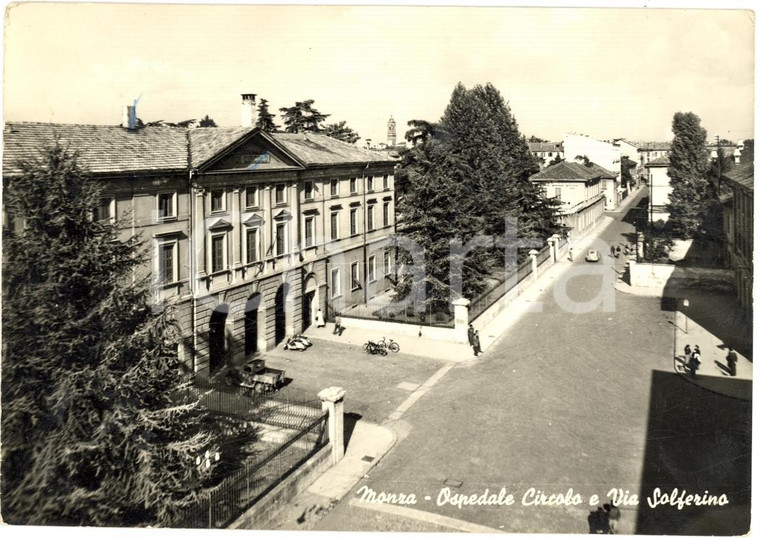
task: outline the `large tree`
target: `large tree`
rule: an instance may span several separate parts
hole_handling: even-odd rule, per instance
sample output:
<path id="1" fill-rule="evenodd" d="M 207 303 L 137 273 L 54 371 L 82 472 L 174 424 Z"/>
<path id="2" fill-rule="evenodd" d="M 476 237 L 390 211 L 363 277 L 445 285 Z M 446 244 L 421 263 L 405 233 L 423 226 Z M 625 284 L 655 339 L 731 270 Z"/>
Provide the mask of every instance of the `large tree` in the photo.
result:
<path id="1" fill-rule="evenodd" d="M 268 100 L 264 99 L 261 99 L 258 106 L 258 117 L 255 126 L 265 132 L 274 132 L 277 130 L 277 126 L 274 121 L 275 115 L 269 112 L 268 104 Z"/>
<path id="2" fill-rule="evenodd" d="M 312 98 L 301 102 L 296 102 L 294 106 L 281 108 L 280 109 L 282 119 L 285 126 L 285 131 L 290 133 L 307 132 L 321 132 L 323 128 L 322 125 L 329 115 L 321 113 L 313 107 L 314 101 Z"/>
<path id="3" fill-rule="evenodd" d="M 668 226 L 674 237 L 684 239 L 699 236 L 705 231 L 705 224 L 715 210 L 717 200 L 716 191 L 708 180 L 709 156 L 706 146 L 706 130 L 702 127 L 700 118 L 694 113 L 677 112 L 674 116 L 672 123 L 672 129 L 674 136 L 670 149 L 668 174 L 672 190 L 669 196 L 669 202 L 666 207 L 669 214 Z"/>
<path id="4" fill-rule="evenodd" d="M 360 135 L 346 125 L 346 121 L 342 121 L 338 123 L 330 124 L 325 126 L 323 133 L 328 136 L 348 143 L 353 145 L 360 137 Z"/>
<path id="5" fill-rule="evenodd" d="M 170 394 L 182 384 L 176 334 L 165 312 L 151 304 L 148 280 L 135 277 L 134 270 L 145 262 L 146 250 L 139 238 L 120 239 L 119 224 L 98 218 L 100 189 L 77 164 L 77 157 L 57 145 L 21 165 L 22 175 L 6 179 L 5 210 L 17 225 L 4 230 L 2 336 L 2 515 L 7 523 L 32 524 L 136 526 L 169 524 L 176 513 L 191 502 L 206 482 L 193 461 L 200 452 L 217 447 L 215 435 L 203 426 L 203 418 L 191 403 L 176 403 Z"/>
<path id="6" fill-rule="evenodd" d="M 451 277 L 461 278 L 463 295 L 471 298 L 484 289 L 489 275 L 504 262 L 504 247 L 524 256 L 530 240 L 543 243 L 547 237 L 558 230 L 555 202 L 547 199 L 528 179 L 538 168 L 509 108 L 498 91 L 490 84 L 467 89 L 461 83 L 455 88 L 440 123 L 413 120 L 405 137 L 416 145 L 403 154 L 400 171 L 397 175 L 399 230 L 423 248 L 426 256 L 425 286 L 429 301 L 441 307 L 450 299 Z M 506 232 L 509 243 L 500 242 L 483 245 L 462 256 L 448 250 L 451 239 L 466 244 L 479 235 L 502 239 Z M 449 272 L 452 267 L 461 267 L 461 274 Z M 511 271 L 518 259 L 508 259 Z M 506 221 L 517 227 L 508 230 Z"/>

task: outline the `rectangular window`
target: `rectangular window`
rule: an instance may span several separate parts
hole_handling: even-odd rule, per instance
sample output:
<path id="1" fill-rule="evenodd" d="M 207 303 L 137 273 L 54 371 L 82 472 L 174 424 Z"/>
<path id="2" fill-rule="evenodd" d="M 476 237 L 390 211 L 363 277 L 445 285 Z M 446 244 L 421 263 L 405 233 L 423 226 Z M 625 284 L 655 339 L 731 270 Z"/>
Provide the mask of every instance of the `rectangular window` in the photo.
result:
<path id="1" fill-rule="evenodd" d="M 367 179 L 367 191 L 369 192 L 374 191 L 374 177 L 372 176 L 368 176 Z"/>
<path id="2" fill-rule="evenodd" d="M 286 203 L 286 185 L 281 183 L 275 186 L 275 205 Z"/>
<path id="3" fill-rule="evenodd" d="M 554 197 L 559 201 L 561 201 L 561 194 L 562 190 L 561 187 L 555 187 L 554 190 Z"/>
<path id="4" fill-rule="evenodd" d="M 339 195 L 339 180 L 335 179 L 331 179 L 333 180 L 330 180 L 330 194 L 333 198 L 334 197 Z"/>
<path id="5" fill-rule="evenodd" d="M 225 270 L 226 266 L 225 262 L 226 236 L 222 234 L 218 235 L 212 236 L 211 241 L 211 274 Z"/>
<path id="6" fill-rule="evenodd" d="M 333 298 L 337 297 L 341 295 L 341 283 L 340 268 L 334 268 L 331 272 L 331 282 L 332 296 Z"/>
<path id="7" fill-rule="evenodd" d="M 350 211 L 350 235 L 353 236 L 358 234 L 358 209 L 353 207 Z"/>
<path id="8" fill-rule="evenodd" d="M 330 236 L 331 240 L 335 240 L 339 239 L 339 212 L 332 212 L 330 216 Z"/>
<path id="9" fill-rule="evenodd" d="M 376 281 L 376 257 L 373 255 L 368 258 L 367 276 L 370 283 Z"/>
<path id="10" fill-rule="evenodd" d="M 359 262 L 353 262 L 350 267 L 351 273 L 351 286 L 353 291 L 361 287 L 359 275 Z"/>
<path id="11" fill-rule="evenodd" d="M 390 251 L 385 251 L 384 254 L 383 262 L 384 274 L 387 275 L 391 274 L 391 255 Z"/>
<path id="12" fill-rule="evenodd" d="M 389 181 L 389 177 L 388 175 L 384 175 L 383 178 L 383 188 L 384 190 L 388 190 L 390 188 Z"/>
<path id="13" fill-rule="evenodd" d="M 315 228 L 315 217 L 309 216 L 304 218 L 304 244 L 306 248 L 314 246 Z"/>
<path id="14" fill-rule="evenodd" d="M 159 283 L 163 285 L 172 283 L 177 281 L 177 252 L 176 254 L 177 245 L 177 241 L 165 241 L 158 244 L 158 271 Z"/>
<path id="15" fill-rule="evenodd" d="M 259 203 L 258 198 L 258 188 L 254 186 L 250 186 L 246 188 L 246 193 L 245 204 L 246 208 L 251 208 L 258 207 Z"/>
<path id="16" fill-rule="evenodd" d="M 312 200 L 314 196 L 313 187 L 313 182 L 311 181 L 306 181 L 304 185 L 304 191 L 305 199 L 308 200 Z"/>
<path id="17" fill-rule="evenodd" d="M 101 198 L 98 206 L 95 210 L 94 215 L 94 220 L 99 221 L 105 221 L 112 220 L 114 216 L 112 209 L 115 201 L 111 198 Z"/>
<path id="18" fill-rule="evenodd" d="M 390 202 L 385 202 L 383 205 L 383 226 L 385 227 L 390 225 Z"/>
<path id="19" fill-rule="evenodd" d="M 225 210 L 225 194 L 224 190 L 221 189 L 217 190 L 211 190 L 211 212 L 220 212 Z"/>
<path id="20" fill-rule="evenodd" d="M 259 230 L 260 229 L 256 228 L 246 230 L 246 259 L 247 263 L 255 262 L 259 260 Z"/>
<path id="21" fill-rule="evenodd" d="M 374 205 L 370 205 L 367 209 L 367 231 L 373 231 L 374 229 L 375 222 L 374 217 Z"/>
<path id="22" fill-rule="evenodd" d="M 276 255 L 281 255 L 286 254 L 287 250 L 286 223 L 277 223 L 275 230 L 275 243 Z"/>
<path id="23" fill-rule="evenodd" d="M 351 179 L 350 177 L 350 193 L 352 194 L 356 194 L 357 192 L 357 179 L 356 177 L 352 177 Z"/>
<path id="24" fill-rule="evenodd" d="M 176 212 L 175 203 L 176 197 L 175 193 L 158 193 L 158 219 L 164 219 L 176 217 Z"/>

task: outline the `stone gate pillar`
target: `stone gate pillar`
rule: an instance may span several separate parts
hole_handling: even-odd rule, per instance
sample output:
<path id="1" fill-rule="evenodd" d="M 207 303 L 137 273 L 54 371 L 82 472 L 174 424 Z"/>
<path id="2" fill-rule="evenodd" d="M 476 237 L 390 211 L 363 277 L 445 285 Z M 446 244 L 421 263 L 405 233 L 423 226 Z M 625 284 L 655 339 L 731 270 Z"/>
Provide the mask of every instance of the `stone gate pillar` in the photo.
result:
<path id="1" fill-rule="evenodd" d="M 532 249 L 528 252 L 531 258 L 532 276 L 534 283 L 538 278 L 538 271 L 537 258 L 538 250 Z"/>
<path id="2" fill-rule="evenodd" d="M 343 388 L 333 386 L 322 390 L 317 394 L 322 402 L 322 409 L 328 411 L 328 434 L 332 447 L 332 465 L 337 464 L 343 457 L 345 452 L 343 431 L 344 429 L 344 399 L 346 392 Z"/>
<path id="3" fill-rule="evenodd" d="M 452 301 L 452 305 L 454 306 L 454 320 L 455 324 L 454 331 L 455 341 L 459 343 L 468 343 L 467 332 L 469 321 L 469 313 L 468 308 L 471 301 L 463 297 Z"/>

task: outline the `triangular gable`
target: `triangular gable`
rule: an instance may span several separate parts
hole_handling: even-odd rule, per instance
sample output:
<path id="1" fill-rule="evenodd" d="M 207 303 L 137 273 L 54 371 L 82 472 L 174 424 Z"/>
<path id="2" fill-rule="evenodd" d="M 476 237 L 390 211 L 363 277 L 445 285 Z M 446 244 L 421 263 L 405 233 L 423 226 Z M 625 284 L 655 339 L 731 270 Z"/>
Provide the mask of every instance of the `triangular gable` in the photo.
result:
<path id="1" fill-rule="evenodd" d="M 303 164 L 267 134 L 257 129 L 223 147 L 198 168 L 204 173 L 223 172 L 230 172 L 234 173 L 281 170 L 299 170 L 304 168 Z"/>
<path id="2" fill-rule="evenodd" d="M 229 229 L 232 226 L 230 222 L 224 219 L 220 218 L 213 221 L 207 228 L 209 231 L 213 231 Z"/>
<path id="3" fill-rule="evenodd" d="M 262 226 L 266 222 L 263 218 L 256 214 L 252 214 L 249 218 L 242 222 L 244 225 L 250 227 Z"/>

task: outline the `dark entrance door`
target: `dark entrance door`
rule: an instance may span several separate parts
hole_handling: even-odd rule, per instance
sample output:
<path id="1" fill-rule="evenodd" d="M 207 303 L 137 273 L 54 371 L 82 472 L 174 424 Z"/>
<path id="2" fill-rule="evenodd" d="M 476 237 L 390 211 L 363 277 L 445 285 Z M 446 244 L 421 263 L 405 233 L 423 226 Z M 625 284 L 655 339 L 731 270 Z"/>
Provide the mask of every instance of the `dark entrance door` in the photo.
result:
<path id="1" fill-rule="evenodd" d="M 278 289 L 275 298 L 275 344 L 279 344 L 285 337 L 286 333 L 286 300 L 289 288 L 288 284 L 284 283 Z"/>
<path id="2" fill-rule="evenodd" d="M 261 300 L 261 295 L 257 293 L 251 296 L 246 303 L 245 308 L 244 328 L 245 340 L 245 352 L 246 356 L 253 354 L 257 351 L 258 337 L 258 310 Z"/>
<path id="3" fill-rule="evenodd" d="M 229 309 L 227 305 L 223 304 L 218 306 L 212 313 L 209 323 L 209 362 L 210 373 L 212 374 L 224 365 L 225 351 L 225 324 Z"/>
<path id="4" fill-rule="evenodd" d="M 312 311 L 312 306 L 316 291 L 312 291 L 304 294 L 303 296 L 302 319 L 302 331 L 305 331 L 311 326 L 315 312 Z"/>

